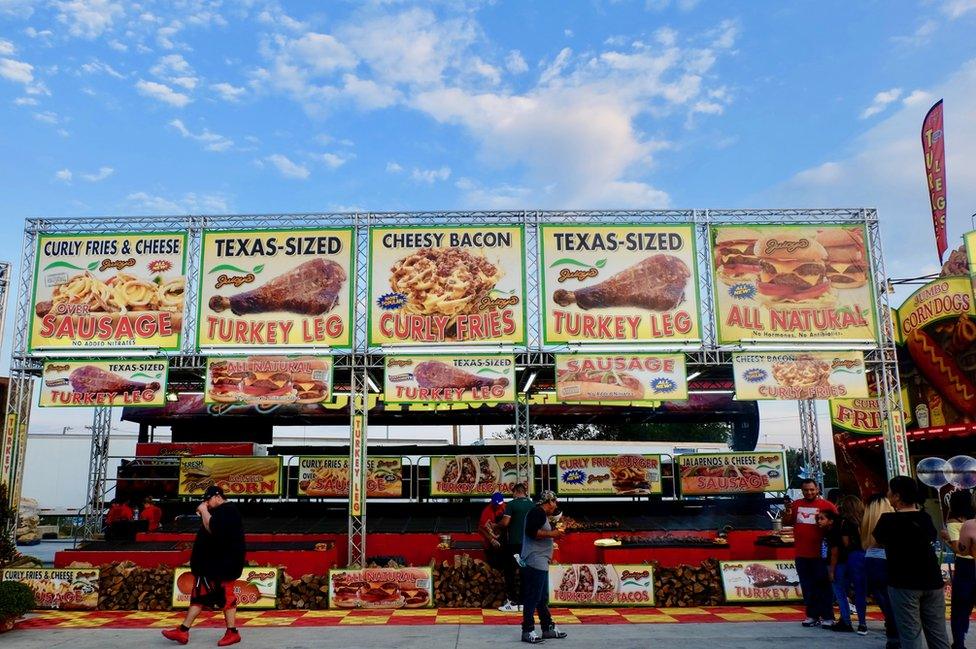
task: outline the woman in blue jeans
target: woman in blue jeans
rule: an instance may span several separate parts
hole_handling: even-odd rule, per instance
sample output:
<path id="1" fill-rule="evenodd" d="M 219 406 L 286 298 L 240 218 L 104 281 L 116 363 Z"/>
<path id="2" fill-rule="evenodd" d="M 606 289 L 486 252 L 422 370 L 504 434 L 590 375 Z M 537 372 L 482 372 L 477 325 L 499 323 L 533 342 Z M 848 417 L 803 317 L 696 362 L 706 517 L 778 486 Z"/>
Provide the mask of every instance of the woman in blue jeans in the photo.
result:
<path id="1" fill-rule="evenodd" d="M 950 606 L 950 626 L 952 634 L 952 649 L 965 649 L 965 638 L 970 626 L 970 619 L 976 600 L 976 563 L 973 556 L 962 550 L 959 546 L 960 532 L 964 523 L 976 517 L 972 494 L 967 490 L 958 490 L 949 495 L 949 510 L 942 539 L 949 544 L 955 555 L 955 560 L 952 577 L 952 596 Z"/>
<path id="2" fill-rule="evenodd" d="M 862 518 L 861 529 L 862 545 L 865 551 L 865 570 L 867 582 L 867 591 L 881 610 L 884 617 L 885 629 L 887 641 L 886 649 L 898 649 L 900 643 L 888 592 L 888 582 L 887 559 L 885 551 L 874 539 L 874 531 L 879 519 L 883 514 L 894 511 L 885 494 L 878 494 L 869 499 Z"/>
<path id="3" fill-rule="evenodd" d="M 845 496 L 838 504 L 839 515 L 825 510 L 818 515 L 818 523 L 827 529 L 826 538 L 830 554 L 828 572 L 839 607 L 840 619 L 832 625 L 824 627 L 837 632 L 853 632 L 848 594 L 853 585 L 858 619 L 857 632 L 861 635 L 867 635 L 866 616 L 866 578 L 864 564 L 864 552 L 861 545 L 860 534 L 860 522 L 863 515 L 863 503 L 856 496 Z"/>

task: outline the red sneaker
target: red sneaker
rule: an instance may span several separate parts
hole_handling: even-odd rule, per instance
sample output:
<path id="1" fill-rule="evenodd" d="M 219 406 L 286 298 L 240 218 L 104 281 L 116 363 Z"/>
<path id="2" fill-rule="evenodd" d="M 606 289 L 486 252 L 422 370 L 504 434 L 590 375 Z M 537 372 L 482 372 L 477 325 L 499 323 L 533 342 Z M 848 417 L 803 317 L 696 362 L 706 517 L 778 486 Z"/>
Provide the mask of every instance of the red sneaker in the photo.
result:
<path id="1" fill-rule="evenodd" d="M 222 638 L 218 641 L 217 645 L 221 647 L 227 646 L 241 642 L 241 637 L 239 632 L 235 631 L 227 630 Z"/>
<path id="2" fill-rule="evenodd" d="M 189 638 L 189 631 L 183 631 L 179 627 L 172 629 L 167 629 L 162 631 L 162 635 L 166 638 L 182 645 L 188 644 Z"/>

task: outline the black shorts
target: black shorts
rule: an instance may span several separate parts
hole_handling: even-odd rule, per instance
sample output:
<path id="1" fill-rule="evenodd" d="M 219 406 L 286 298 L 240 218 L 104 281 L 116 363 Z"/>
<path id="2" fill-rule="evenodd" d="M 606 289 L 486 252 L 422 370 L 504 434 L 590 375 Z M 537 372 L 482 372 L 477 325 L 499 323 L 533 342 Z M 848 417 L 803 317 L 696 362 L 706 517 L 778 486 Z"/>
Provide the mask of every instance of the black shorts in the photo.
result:
<path id="1" fill-rule="evenodd" d="M 234 580 L 221 582 L 211 578 L 197 577 L 192 590 L 190 600 L 191 605 L 196 605 L 215 611 L 224 611 L 233 609 L 237 607 L 237 601 L 234 590 Z"/>

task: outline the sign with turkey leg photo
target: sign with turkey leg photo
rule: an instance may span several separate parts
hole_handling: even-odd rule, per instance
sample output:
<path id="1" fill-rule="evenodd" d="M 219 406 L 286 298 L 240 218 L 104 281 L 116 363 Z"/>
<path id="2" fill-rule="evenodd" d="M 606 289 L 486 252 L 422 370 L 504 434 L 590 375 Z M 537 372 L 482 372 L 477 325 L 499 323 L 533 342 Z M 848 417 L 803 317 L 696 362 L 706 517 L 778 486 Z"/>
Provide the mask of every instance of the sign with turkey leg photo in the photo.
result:
<path id="1" fill-rule="evenodd" d="M 348 348 L 351 342 L 353 300 L 351 291 L 355 253 L 352 228 L 240 231 L 205 231 L 203 237 L 198 322 L 198 348 L 300 348 L 323 347 Z"/>
<path id="2" fill-rule="evenodd" d="M 726 603 L 751 602 L 783 602 L 802 601 L 802 593 L 794 561 L 784 560 L 754 560 L 746 561 L 719 562 Z"/>
<path id="3" fill-rule="evenodd" d="M 572 342 L 696 342 L 700 340 L 697 270 L 694 225 L 647 225 L 625 224 L 591 226 L 561 225 L 540 225 L 542 300 L 545 344 Z"/>
<path id="4" fill-rule="evenodd" d="M 494 403 L 515 401 L 515 356 L 489 355 L 425 355 L 421 356 L 389 356 L 385 360 L 384 401 L 388 403 L 452 403 L 467 402 Z"/>
<path id="5" fill-rule="evenodd" d="M 369 306 L 369 345 L 483 344 L 488 343 L 521 344 L 525 339 L 525 264 L 523 228 L 516 225 L 479 225 L 444 227 L 373 227 L 370 232 Z"/>
<path id="6" fill-rule="evenodd" d="M 168 371 L 168 359 L 124 359 L 91 361 L 67 360 L 50 360 L 45 362 L 42 372 L 39 401 L 39 407 L 152 406 L 161 407 L 165 405 L 165 399 Z"/>

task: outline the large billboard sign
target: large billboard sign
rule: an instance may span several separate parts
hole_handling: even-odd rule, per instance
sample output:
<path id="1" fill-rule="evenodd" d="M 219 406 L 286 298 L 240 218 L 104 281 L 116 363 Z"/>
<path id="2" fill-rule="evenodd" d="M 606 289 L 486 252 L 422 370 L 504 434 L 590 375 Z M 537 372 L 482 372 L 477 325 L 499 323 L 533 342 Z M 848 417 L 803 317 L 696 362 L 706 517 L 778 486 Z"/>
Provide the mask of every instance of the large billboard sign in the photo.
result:
<path id="1" fill-rule="evenodd" d="M 525 301 L 524 234 L 521 226 L 494 225 L 443 227 L 374 227 L 370 233 L 369 338 L 370 345 L 407 345 L 500 343 L 519 344 L 525 341 Z"/>
<path id="2" fill-rule="evenodd" d="M 198 347 L 202 349 L 223 348 L 298 348 L 327 347 L 346 348 L 350 347 L 353 316 L 354 241 L 352 228 L 331 229 L 226 231 L 204 231 L 198 311 Z"/>
<path id="3" fill-rule="evenodd" d="M 743 227 L 722 225 L 711 228 L 716 324 L 720 344 L 776 340 L 800 342 L 805 340 L 876 341 L 878 334 L 869 258 L 864 227 L 834 225 L 814 226 L 768 225 Z"/>
<path id="4" fill-rule="evenodd" d="M 627 224 L 590 226 L 589 225 L 541 225 L 540 231 L 543 328 L 545 345 L 575 342 L 621 342 L 686 343 L 700 340 L 696 251 L 694 225 L 649 225 Z"/>
<path id="5" fill-rule="evenodd" d="M 184 318 L 186 278 L 186 233 L 160 232 L 154 233 L 73 234 L 39 234 L 31 306 L 29 348 L 31 352 L 57 349 L 96 350 L 135 348 L 179 349 Z"/>

